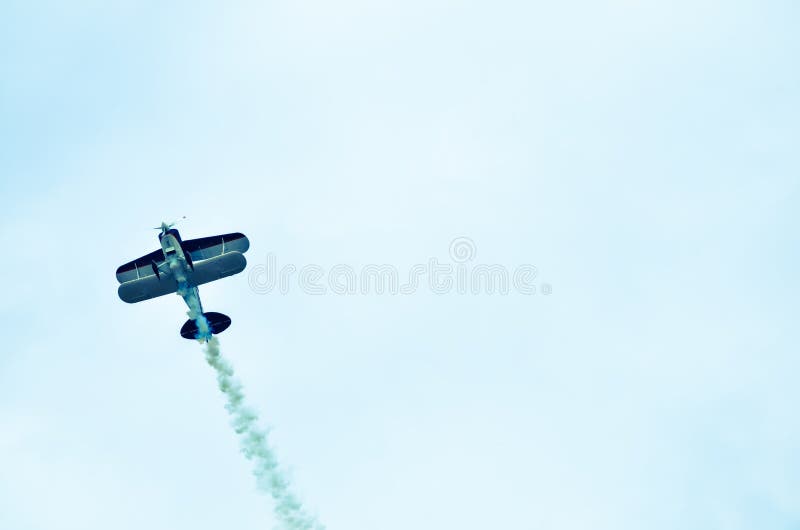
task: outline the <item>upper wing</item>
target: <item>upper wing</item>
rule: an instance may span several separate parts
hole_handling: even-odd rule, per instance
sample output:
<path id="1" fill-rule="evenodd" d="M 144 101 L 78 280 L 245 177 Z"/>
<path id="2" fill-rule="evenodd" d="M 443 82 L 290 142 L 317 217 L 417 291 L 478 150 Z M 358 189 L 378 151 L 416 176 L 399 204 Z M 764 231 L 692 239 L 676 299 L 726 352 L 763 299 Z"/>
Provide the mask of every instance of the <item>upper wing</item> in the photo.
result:
<path id="1" fill-rule="evenodd" d="M 151 276 L 156 277 L 152 267 L 153 261 L 158 265 L 164 261 L 164 252 L 160 249 L 125 264 L 119 267 L 116 272 L 116 276 L 119 282 L 123 283 L 144 278 Z"/>
<path id="2" fill-rule="evenodd" d="M 173 293 L 177 291 L 177 282 L 170 276 L 166 278 L 163 274 L 160 280 L 153 273 L 150 276 L 126 282 L 120 285 L 118 289 L 118 294 L 121 299 L 128 303 L 134 303 L 153 298 Z"/>
<path id="3" fill-rule="evenodd" d="M 190 283 L 196 286 L 200 285 L 242 272 L 246 266 L 246 260 L 242 253 L 236 251 L 228 252 L 226 248 L 225 254 L 196 263 L 190 278 Z"/>
<path id="4" fill-rule="evenodd" d="M 181 242 L 183 250 L 191 255 L 192 262 L 197 262 L 218 256 L 230 252 L 245 253 L 249 247 L 249 240 L 242 233 L 230 233 L 185 241 Z M 164 262 L 164 252 L 160 249 L 120 266 L 115 274 L 120 283 L 146 278 L 155 275 L 151 263 L 155 262 L 157 266 Z"/>
<path id="5" fill-rule="evenodd" d="M 182 243 L 182 247 L 184 251 L 189 253 L 193 262 L 196 262 L 222 255 L 229 252 L 245 253 L 249 247 L 249 241 L 246 236 L 240 233 L 225 234 L 184 241 Z"/>

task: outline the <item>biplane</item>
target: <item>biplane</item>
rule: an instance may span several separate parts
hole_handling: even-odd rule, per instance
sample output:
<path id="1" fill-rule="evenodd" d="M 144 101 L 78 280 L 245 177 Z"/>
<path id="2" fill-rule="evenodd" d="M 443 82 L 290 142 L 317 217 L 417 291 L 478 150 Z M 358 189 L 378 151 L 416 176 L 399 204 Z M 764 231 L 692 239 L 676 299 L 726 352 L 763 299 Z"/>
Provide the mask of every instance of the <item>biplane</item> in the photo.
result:
<path id="1" fill-rule="evenodd" d="M 247 264 L 243 254 L 249 249 L 249 240 L 242 233 L 232 233 L 183 241 L 174 225 L 161 222 L 159 237 L 160 249 L 120 266 L 115 273 L 119 282 L 118 295 L 124 302 L 135 303 L 173 293 L 177 293 L 183 298 L 190 310 L 190 318 L 180 329 L 181 336 L 188 339 L 208 340 L 212 334 L 219 334 L 230 326 L 232 320 L 224 314 L 213 312 L 203 312 L 197 286 L 243 272 Z M 199 329 L 197 320 L 201 314 L 205 316 L 209 328 L 206 333 Z"/>

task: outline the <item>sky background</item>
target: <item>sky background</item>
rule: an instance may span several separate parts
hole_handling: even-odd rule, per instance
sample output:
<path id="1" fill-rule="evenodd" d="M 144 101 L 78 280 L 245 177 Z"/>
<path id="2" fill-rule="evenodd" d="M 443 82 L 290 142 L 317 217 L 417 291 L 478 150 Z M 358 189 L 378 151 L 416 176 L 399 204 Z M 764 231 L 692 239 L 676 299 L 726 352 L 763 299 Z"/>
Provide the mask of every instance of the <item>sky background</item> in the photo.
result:
<path id="1" fill-rule="evenodd" d="M 0 308 L 0 528 L 11 530 L 256 529 L 273 527 L 270 499 L 258 493 L 199 345 L 179 337 L 186 307 L 176 295 L 128 306 L 117 298 L 116 266 L 158 248 L 154 225 L 183 216 L 183 239 L 241 230 L 251 239 L 248 272 L 200 288 L 204 308 L 232 316 L 233 326 L 221 336 L 222 353 L 232 361 L 299 495 L 329 530 L 485 530 L 797 529 L 800 525 L 800 435 L 798 369 L 800 68 L 799 7 L 791 1 L 456 2 L 443 0 L 204 2 L 11 2 L 0 5 L 0 274 L 4 280 Z M 248 273 L 272 252 L 280 264 L 392 264 L 402 271 L 433 256 L 447 262 L 449 242 L 460 235 L 476 242 L 476 263 L 536 266 L 552 295 L 437 295 L 422 287 L 413 296 L 258 294 L 248 286 Z"/>

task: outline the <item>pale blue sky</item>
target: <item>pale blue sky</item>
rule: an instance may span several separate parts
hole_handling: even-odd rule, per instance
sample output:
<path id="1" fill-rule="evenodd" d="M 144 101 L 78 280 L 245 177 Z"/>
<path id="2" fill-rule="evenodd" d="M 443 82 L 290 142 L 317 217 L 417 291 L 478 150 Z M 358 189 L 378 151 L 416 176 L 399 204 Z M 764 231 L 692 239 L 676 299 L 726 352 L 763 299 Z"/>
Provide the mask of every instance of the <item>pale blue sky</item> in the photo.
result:
<path id="1" fill-rule="evenodd" d="M 408 530 L 514 528 L 527 530 L 786 529 L 800 527 L 800 420 L 798 416 L 798 232 L 799 8 L 789 1 L 448 2 L 443 1 L 174 3 L 12 2 L 0 6 L 0 230 L 4 351 L 0 358 L 0 528 L 12 530 L 259 529 L 273 526 L 269 500 L 257 493 L 199 346 L 178 337 L 186 308 L 176 295 L 131 306 L 117 299 L 115 267 L 157 247 L 155 225 L 185 215 L 184 239 L 238 230 L 251 237 L 250 266 L 275 253 L 282 264 L 391 263 L 402 269 L 434 255 L 444 260 L 452 237 L 470 236 L 483 263 L 534 264 L 553 287 L 552 296 L 437 296 L 423 290 L 412 296 L 257 295 L 244 274 L 200 288 L 205 309 L 230 314 L 234 324 L 221 337 L 222 351 L 232 360 L 302 498 L 331 530 Z"/>

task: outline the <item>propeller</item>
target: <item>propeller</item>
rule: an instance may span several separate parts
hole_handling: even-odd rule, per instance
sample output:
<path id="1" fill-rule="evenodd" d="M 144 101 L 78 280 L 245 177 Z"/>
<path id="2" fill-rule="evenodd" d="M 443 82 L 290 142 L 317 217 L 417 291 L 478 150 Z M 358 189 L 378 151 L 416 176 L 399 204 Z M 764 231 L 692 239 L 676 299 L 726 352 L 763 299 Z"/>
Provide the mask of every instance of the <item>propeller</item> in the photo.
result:
<path id="1" fill-rule="evenodd" d="M 186 219 L 186 216 L 182 216 L 181 218 L 170 223 L 162 222 L 160 226 L 158 227 L 154 227 L 154 229 L 158 230 L 162 230 L 162 232 L 165 232 L 183 220 Z"/>

